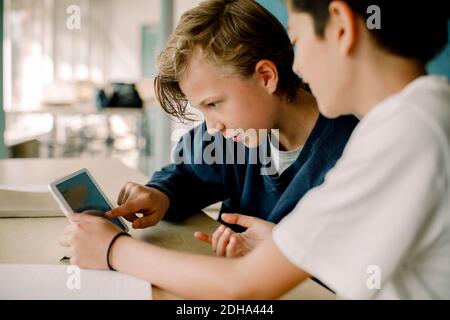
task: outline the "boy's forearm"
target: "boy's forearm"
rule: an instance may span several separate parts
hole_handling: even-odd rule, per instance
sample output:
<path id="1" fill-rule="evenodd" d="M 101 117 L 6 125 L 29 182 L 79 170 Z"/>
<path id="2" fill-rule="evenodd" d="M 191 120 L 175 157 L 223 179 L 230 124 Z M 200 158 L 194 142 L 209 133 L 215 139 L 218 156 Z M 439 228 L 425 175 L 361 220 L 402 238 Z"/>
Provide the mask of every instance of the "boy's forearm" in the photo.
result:
<path id="1" fill-rule="evenodd" d="M 157 286 L 161 287 L 186 298 L 214 299 L 218 298 L 227 299 L 239 298 L 236 296 L 245 293 L 237 287 L 241 285 L 235 276 L 235 261 L 230 259 L 211 257 L 195 254 L 184 253 L 155 246 L 127 237 L 121 237 L 115 243 L 110 256 L 112 266 L 117 270 L 146 280 Z"/>
<path id="2" fill-rule="evenodd" d="M 234 259 L 214 257 L 175 251 L 157 247 L 128 237 L 120 237 L 112 249 L 111 259 L 113 267 L 119 271 L 147 280 L 153 284 L 186 298 L 209 299 L 267 299 L 279 297 L 309 276 L 306 272 L 293 265 L 278 249 L 271 239 L 267 241 L 245 257 Z"/>

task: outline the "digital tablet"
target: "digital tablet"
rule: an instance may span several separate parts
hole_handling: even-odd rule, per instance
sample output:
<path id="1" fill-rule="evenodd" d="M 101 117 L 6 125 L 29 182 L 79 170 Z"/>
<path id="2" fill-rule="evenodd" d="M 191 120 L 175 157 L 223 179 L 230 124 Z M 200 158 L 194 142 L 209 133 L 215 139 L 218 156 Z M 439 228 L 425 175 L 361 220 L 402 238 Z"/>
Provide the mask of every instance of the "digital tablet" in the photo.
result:
<path id="1" fill-rule="evenodd" d="M 85 168 L 84 168 L 49 184 L 50 189 L 52 194 L 64 213 L 64 214 L 73 213 L 80 213 L 91 209 L 101 216 L 105 213 L 113 208 L 113 206 L 93 178 L 89 171 Z M 123 230 L 128 232 L 128 227 L 127 226 L 122 218 L 107 219 Z"/>

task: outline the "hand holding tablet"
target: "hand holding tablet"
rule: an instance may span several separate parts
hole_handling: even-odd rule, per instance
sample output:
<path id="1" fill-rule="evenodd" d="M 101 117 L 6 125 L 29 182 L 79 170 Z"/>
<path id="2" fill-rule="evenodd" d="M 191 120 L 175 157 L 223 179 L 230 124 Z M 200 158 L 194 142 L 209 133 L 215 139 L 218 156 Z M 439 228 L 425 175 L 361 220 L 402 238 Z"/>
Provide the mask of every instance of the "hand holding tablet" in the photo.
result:
<path id="1" fill-rule="evenodd" d="M 66 216 L 70 213 L 81 213 L 83 212 L 99 216 L 103 216 L 107 212 L 114 208 L 114 207 L 99 187 L 88 170 L 86 169 L 82 169 L 49 184 L 50 191 Z M 125 231 L 128 231 L 128 228 L 121 217 L 117 218 L 113 218 L 107 219 Z"/>

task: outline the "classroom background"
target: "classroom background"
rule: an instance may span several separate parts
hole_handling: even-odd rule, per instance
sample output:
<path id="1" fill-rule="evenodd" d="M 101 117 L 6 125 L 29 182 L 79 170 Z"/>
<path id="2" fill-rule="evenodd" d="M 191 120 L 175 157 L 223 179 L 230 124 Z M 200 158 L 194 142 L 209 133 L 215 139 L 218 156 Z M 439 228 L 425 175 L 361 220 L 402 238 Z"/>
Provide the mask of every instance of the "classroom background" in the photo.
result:
<path id="1" fill-rule="evenodd" d="M 162 111 L 154 97 L 153 80 L 155 73 L 155 59 L 183 12 L 196 5 L 199 0 L 0 0 L 3 41 L 0 57 L 3 61 L 1 68 L 0 107 L 0 158 L 118 158 L 127 165 L 148 174 L 170 161 L 171 151 L 179 136 L 196 123 L 184 125 L 170 120 Z M 427 65 L 429 72 L 450 76 L 450 44 L 443 52 Z M 287 15 L 284 0 L 260 0 L 259 2 L 275 14 L 286 27 Z"/>

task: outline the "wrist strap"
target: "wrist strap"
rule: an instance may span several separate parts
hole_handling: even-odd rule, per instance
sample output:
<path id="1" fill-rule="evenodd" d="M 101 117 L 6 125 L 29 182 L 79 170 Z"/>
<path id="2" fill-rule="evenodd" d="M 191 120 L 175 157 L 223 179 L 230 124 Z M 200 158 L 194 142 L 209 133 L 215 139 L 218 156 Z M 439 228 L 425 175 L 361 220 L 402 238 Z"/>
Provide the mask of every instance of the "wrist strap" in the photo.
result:
<path id="1" fill-rule="evenodd" d="M 114 243 L 118 238 L 122 236 L 126 236 L 131 237 L 131 235 L 126 232 L 124 232 L 122 231 L 115 235 L 111 241 L 108 247 L 106 261 L 107 259 L 107 263 L 109 270 L 113 271 L 117 271 L 111 266 L 109 258 L 111 250 Z"/>

